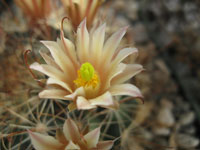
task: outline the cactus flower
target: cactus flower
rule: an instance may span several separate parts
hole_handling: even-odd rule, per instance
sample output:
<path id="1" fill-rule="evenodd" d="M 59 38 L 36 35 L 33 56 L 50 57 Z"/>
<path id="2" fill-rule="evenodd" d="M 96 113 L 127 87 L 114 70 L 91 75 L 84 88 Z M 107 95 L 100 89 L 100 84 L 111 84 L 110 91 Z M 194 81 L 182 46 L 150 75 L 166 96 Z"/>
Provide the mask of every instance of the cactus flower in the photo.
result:
<path id="1" fill-rule="evenodd" d="M 72 24 L 75 30 L 77 28 L 79 24 L 83 21 L 84 18 L 87 18 L 87 27 L 91 27 L 92 24 L 96 14 L 99 8 L 103 2 L 105 0 L 62 0 L 62 2 L 66 10 L 68 16 L 71 20 Z"/>
<path id="2" fill-rule="evenodd" d="M 79 129 L 73 120 L 69 119 L 67 119 L 64 124 L 63 129 L 63 131 L 59 130 L 58 130 L 56 134 L 56 138 L 55 138 L 51 136 L 45 135 L 38 133 L 30 131 L 28 131 L 32 142 L 33 147 L 37 150 L 109 150 L 111 149 L 113 145 L 113 141 L 103 141 L 99 142 L 100 130 L 100 128 L 97 128 L 93 130 L 88 133 L 84 134 L 79 131 Z"/>
<path id="3" fill-rule="evenodd" d="M 30 20 L 30 22 L 34 22 L 34 23 L 41 19 L 45 19 L 49 14 L 51 9 L 50 0 L 15 0 L 15 2 L 22 10 L 25 14 Z"/>
<path id="4" fill-rule="evenodd" d="M 122 38 L 126 32 L 127 27 L 121 29 L 112 35 L 105 41 L 105 31 L 106 25 L 104 24 L 100 26 L 94 31 L 89 33 L 86 26 L 86 20 L 84 20 L 77 30 L 77 35 L 75 45 L 69 40 L 64 37 L 62 29 L 61 32 L 61 39 L 57 39 L 57 41 L 41 41 L 49 50 L 52 57 L 51 57 L 46 54 L 41 52 L 41 56 L 43 57 L 47 64 L 40 64 L 36 62 L 29 67 L 40 72 L 48 76 L 47 84 L 47 88 L 38 94 L 40 98 L 47 98 L 67 100 L 71 102 L 68 107 L 70 110 L 77 109 L 91 109 L 100 106 L 106 108 L 116 108 L 118 102 L 114 100 L 115 96 L 125 95 L 137 98 L 142 98 L 142 94 L 138 88 L 132 84 L 123 82 L 128 80 L 143 70 L 142 66 L 138 64 L 126 64 L 122 62 L 125 58 L 131 54 L 137 56 L 138 50 L 135 48 L 127 48 L 119 49 L 118 47 Z"/>

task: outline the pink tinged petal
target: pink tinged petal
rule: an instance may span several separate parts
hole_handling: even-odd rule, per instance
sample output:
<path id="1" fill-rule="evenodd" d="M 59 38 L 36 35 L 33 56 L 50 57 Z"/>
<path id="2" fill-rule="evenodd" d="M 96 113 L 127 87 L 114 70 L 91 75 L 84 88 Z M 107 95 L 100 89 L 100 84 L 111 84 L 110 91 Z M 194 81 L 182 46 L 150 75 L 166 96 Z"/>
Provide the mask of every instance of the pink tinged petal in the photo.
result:
<path id="1" fill-rule="evenodd" d="M 79 87 L 81 88 L 78 88 L 71 94 L 66 95 L 65 98 L 72 100 L 73 100 L 78 96 L 85 96 L 85 91 L 83 87 Z"/>
<path id="2" fill-rule="evenodd" d="M 114 143 L 114 141 L 101 141 L 103 142 L 99 142 L 97 145 L 97 149 L 102 150 L 110 150 L 112 147 Z"/>
<path id="3" fill-rule="evenodd" d="M 99 106 L 97 105 L 102 106 L 109 106 L 114 104 L 112 96 L 110 92 L 107 92 L 102 95 L 93 99 L 91 99 L 88 101 L 92 104 L 91 105 L 95 106 Z"/>
<path id="4" fill-rule="evenodd" d="M 66 77 L 65 77 L 64 73 L 54 67 L 49 65 L 43 64 L 42 65 L 36 62 L 34 63 L 31 65 L 30 64 L 30 68 L 38 71 L 45 74 L 50 77 L 63 81 L 66 81 Z"/>
<path id="5" fill-rule="evenodd" d="M 114 104 L 109 106 L 104 106 L 104 108 L 106 108 L 114 110 L 118 110 L 119 109 L 119 105 L 120 105 L 118 101 L 114 101 Z"/>
<path id="6" fill-rule="evenodd" d="M 94 61 L 92 62 L 98 63 L 99 63 L 99 62 L 101 59 L 102 52 L 104 43 L 105 33 L 106 24 L 101 25 L 98 29 L 97 28 L 91 36 L 92 40 L 91 38 L 91 45 L 90 50 L 91 48 L 91 53 L 92 57 L 90 58 Z"/>
<path id="7" fill-rule="evenodd" d="M 103 59 L 104 57 L 108 63 L 112 58 L 115 52 L 115 51 L 119 45 L 121 40 L 125 34 L 128 27 L 125 27 L 119 30 L 119 31 L 115 33 L 109 38 L 105 44 L 104 49 L 103 47 L 104 53 Z"/>
<path id="8" fill-rule="evenodd" d="M 40 54 L 47 64 L 54 67 L 58 69 L 60 69 L 60 68 L 51 57 L 47 55 L 47 54 L 40 51 Z"/>
<path id="9" fill-rule="evenodd" d="M 57 41 L 60 46 L 62 46 L 63 49 L 66 54 L 70 59 L 76 68 L 78 64 L 77 57 L 74 44 L 69 40 L 67 39 L 63 36 L 61 36 L 61 40 L 58 39 Z"/>
<path id="10" fill-rule="evenodd" d="M 113 70 L 110 70 L 110 74 L 108 75 L 107 82 L 105 82 L 104 90 L 105 89 L 106 89 L 110 87 L 112 79 L 118 75 L 122 73 L 123 73 L 124 69 L 125 71 L 126 65 L 127 64 L 120 63 L 120 64 L 114 67 L 113 66 Z"/>
<path id="11" fill-rule="evenodd" d="M 39 97 L 42 98 L 46 98 L 55 99 L 70 100 L 66 98 L 65 99 L 65 95 L 66 95 L 70 94 L 65 90 L 57 89 L 50 89 L 46 90 L 43 90 L 43 91 L 39 93 Z"/>
<path id="12" fill-rule="evenodd" d="M 68 141 L 78 142 L 79 141 L 81 137 L 80 136 L 79 130 L 77 126 L 74 121 L 69 118 L 65 121 L 63 128 L 63 132 L 65 136 Z"/>
<path id="13" fill-rule="evenodd" d="M 67 83 L 63 82 L 60 80 L 59 80 L 52 78 L 48 78 L 47 83 L 48 84 L 56 84 L 62 87 L 63 88 L 64 88 L 71 93 L 72 93 L 72 89 L 70 87 Z"/>
<path id="14" fill-rule="evenodd" d="M 88 100 L 81 96 L 80 95 L 77 99 L 76 104 L 77 104 L 77 108 L 80 110 L 87 110 L 92 109 L 97 107 L 92 105 L 91 104 Z"/>
<path id="15" fill-rule="evenodd" d="M 131 96 L 137 98 L 143 98 L 143 97 L 139 89 L 135 86 L 131 84 L 118 84 L 120 85 L 116 85 L 112 86 L 109 90 L 110 92 L 113 96 L 124 95 Z"/>
<path id="16" fill-rule="evenodd" d="M 111 80 L 111 85 L 118 84 L 122 83 L 128 80 L 139 73 L 144 70 L 142 65 L 136 64 L 128 64 L 122 73 L 121 73 Z"/>
<path id="17" fill-rule="evenodd" d="M 64 72 L 67 74 L 69 74 L 74 73 L 73 66 L 72 68 L 72 63 L 69 58 L 65 53 L 57 42 L 49 41 L 41 41 L 49 50 L 51 53 L 51 54 L 55 61 L 63 71 Z"/>
<path id="18" fill-rule="evenodd" d="M 99 140 L 100 134 L 100 128 L 97 128 L 93 130 L 88 133 L 84 136 L 84 139 L 87 143 L 88 148 L 96 148 L 97 144 Z"/>
<path id="19" fill-rule="evenodd" d="M 39 134 L 41 133 L 36 133 L 29 131 L 28 130 L 31 140 L 32 144 L 36 150 L 56 150 L 54 149 L 60 150 L 63 146 L 63 144 L 62 144 L 54 138 L 50 136 Z"/>
<path id="20" fill-rule="evenodd" d="M 57 129 L 56 132 L 56 139 L 61 143 L 66 144 L 70 142 L 68 141 L 67 141 L 62 130 L 61 129 Z"/>
<path id="21" fill-rule="evenodd" d="M 77 44 L 76 42 L 77 47 L 77 51 L 80 62 L 83 63 L 87 61 L 89 59 L 87 58 L 91 56 L 87 55 L 90 53 L 88 53 L 89 47 L 89 41 L 90 39 L 88 31 L 86 25 L 86 19 L 84 19 L 79 26 L 78 30 L 77 31 L 77 42 L 76 40 Z"/>
<path id="22" fill-rule="evenodd" d="M 138 54 L 138 50 L 135 48 L 125 48 L 121 50 L 120 51 L 116 57 L 113 61 L 112 64 L 114 65 L 118 64 L 122 61 L 127 57 L 132 54 L 138 55 L 136 54 Z"/>
<path id="23" fill-rule="evenodd" d="M 80 147 L 72 142 L 71 140 L 69 143 L 65 148 L 65 150 L 80 150 Z"/>

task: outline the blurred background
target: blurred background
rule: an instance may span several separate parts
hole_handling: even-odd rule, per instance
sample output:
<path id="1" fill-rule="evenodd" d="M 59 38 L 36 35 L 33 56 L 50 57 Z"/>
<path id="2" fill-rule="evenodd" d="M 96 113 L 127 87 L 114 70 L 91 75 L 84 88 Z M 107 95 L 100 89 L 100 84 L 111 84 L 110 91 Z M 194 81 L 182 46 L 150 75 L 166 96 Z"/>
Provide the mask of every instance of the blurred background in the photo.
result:
<path id="1" fill-rule="evenodd" d="M 99 11 L 107 22 L 108 32 L 116 31 L 120 27 L 130 25 L 124 43 L 138 48 L 139 55 L 136 61 L 144 66 L 145 71 L 134 78 L 132 82 L 140 88 L 144 96 L 145 104 L 137 107 L 132 118 L 133 122 L 123 133 L 122 138 L 122 145 L 129 150 L 141 150 L 152 149 L 156 150 L 167 149 L 199 149 L 200 131 L 200 107 L 199 103 L 200 97 L 200 0 L 107 0 Z M 3 126 L 6 121 L 14 119 L 9 115 L 2 117 L 5 113 L 4 107 L 14 103 L 16 105 L 20 103 L 17 99 L 25 99 L 29 98 L 31 89 L 40 88 L 31 80 L 34 80 L 26 67 L 23 55 L 24 49 L 31 49 L 36 50 L 41 48 L 37 41 L 45 38 L 45 36 L 49 37 L 48 33 L 43 36 L 33 34 L 33 31 L 27 30 L 23 16 L 19 9 L 12 0 L 0 0 L 0 108 L 1 122 L 0 126 Z M 50 29 L 51 39 L 55 40 L 60 30 L 54 29 L 51 25 Z M 35 60 L 38 52 L 35 52 L 28 61 L 32 62 Z"/>

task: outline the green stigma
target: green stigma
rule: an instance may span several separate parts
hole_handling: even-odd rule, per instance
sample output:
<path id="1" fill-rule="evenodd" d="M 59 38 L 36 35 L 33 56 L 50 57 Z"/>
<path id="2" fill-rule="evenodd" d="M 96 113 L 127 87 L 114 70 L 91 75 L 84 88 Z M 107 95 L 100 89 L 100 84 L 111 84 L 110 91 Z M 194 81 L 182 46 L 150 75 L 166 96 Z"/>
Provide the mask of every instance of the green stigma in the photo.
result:
<path id="1" fill-rule="evenodd" d="M 82 64 L 80 70 L 80 74 L 83 80 L 88 81 L 89 81 L 93 78 L 94 74 L 95 71 L 93 67 L 90 63 L 86 62 L 87 63 Z"/>

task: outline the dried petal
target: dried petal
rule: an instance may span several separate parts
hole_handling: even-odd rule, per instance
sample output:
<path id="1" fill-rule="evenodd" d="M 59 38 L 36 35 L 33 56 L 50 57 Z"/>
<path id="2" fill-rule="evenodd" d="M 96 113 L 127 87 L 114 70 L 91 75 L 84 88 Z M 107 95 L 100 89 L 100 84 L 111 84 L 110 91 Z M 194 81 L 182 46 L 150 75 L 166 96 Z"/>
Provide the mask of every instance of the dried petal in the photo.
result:
<path id="1" fill-rule="evenodd" d="M 62 145 L 64 144 L 62 144 L 54 138 L 50 136 L 39 134 L 41 133 L 36 133 L 29 131 L 29 136 L 30 134 L 31 140 L 33 145 L 36 150 L 52 150 L 59 149 L 64 146 Z"/>
<path id="2" fill-rule="evenodd" d="M 97 128 L 93 130 L 88 133 L 84 136 L 84 138 L 87 143 L 88 148 L 92 148 L 96 147 L 99 139 L 100 133 L 100 128 Z"/>

